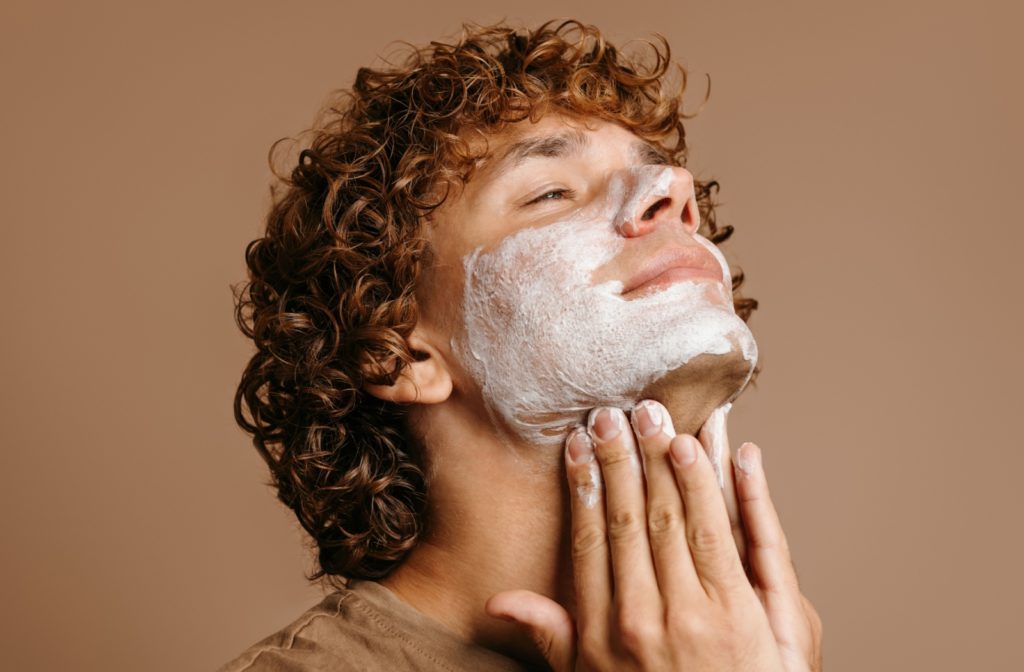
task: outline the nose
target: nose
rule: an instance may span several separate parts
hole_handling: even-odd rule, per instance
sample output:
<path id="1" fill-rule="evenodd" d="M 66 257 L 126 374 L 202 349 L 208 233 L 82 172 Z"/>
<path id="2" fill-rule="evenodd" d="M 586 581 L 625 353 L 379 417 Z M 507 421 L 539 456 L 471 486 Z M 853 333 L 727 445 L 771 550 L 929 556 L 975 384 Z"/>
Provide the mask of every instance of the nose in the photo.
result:
<path id="1" fill-rule="evenodd" d="M 684 168 L 671 166 L 644 166 L 636 170 L 632 194 L 620 212 L 617 230 L 626 238 L 642 236 L 662 225 L 682 225 L 687 234 L 694 235 L 700 226 L 700 218 L 692 173 Z"/>

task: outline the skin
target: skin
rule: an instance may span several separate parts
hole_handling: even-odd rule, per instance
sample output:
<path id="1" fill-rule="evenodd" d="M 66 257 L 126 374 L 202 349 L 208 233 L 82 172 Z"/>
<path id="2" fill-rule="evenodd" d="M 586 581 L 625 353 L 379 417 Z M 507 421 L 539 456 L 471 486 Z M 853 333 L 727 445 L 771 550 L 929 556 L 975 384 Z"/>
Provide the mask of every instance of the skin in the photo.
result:
<path id="1" fill-rule="evenodd" d="M 593 456 L 572 460 L 569 452 L 521 444 L 493 425 L 478 387 L 452 350 L 451 341 L 461 328 L 462 257 L 480 245 L 489 250 L 517 230 L 552 223 L 590 198 L 602 197 L 611 173 L 658 159 L 636 151 L 639 138 L 616 124 L 548 114 L 535 123 L 525 121 L 484 139 L 490 153 L 464 188 L 435 213 L 426 231 L 435 252 L 435 263 L 420 286 L 421 320 L 407 341 L 419 357 L 392 386 L 367 386 L 372 395 L 411 406 L 410 425 L 425 447 L 430 489 L 427 533 L 406 560 L 382 583 L 415 608 L 469 640 L 527 662 L 560 670 L 597 669 L 820 670 L 820 619 L 799 588 L 755 446 L 746 443 L 738 455 L 751 473 L 739 472 L 721 491 L 697 435 L 711 411 L 734 395 L 749 365 L 738 355 L 695 360 L 644 391 L 654 405 L 641 404 L 613 438 L 602 438 L 621 410 L 594 409 L 590 431 L 569 434 L 573 456 L 582 444 L 594 446 Z M 594 282 L 629 278 L 663 244 L 691 245 L 699 222 L 691 174 L 678 166 L 669 200 L 639 205 L 632 223 L 621 227 L 629 245 L 595 274 Z M 519 141 L 581 131 L 588 141 L 574 152 L 528 158 L 513 167 L 500 159 Z M 582 506 L 580 495 L 589 487 L 594 459 L 601 483 L 595 507 Z M 670 458 L 670 446 L 678 452 L 696 448 L 697 459 L 688 466 Z M 669 420 L 645 435 L 647 409 Z"/>

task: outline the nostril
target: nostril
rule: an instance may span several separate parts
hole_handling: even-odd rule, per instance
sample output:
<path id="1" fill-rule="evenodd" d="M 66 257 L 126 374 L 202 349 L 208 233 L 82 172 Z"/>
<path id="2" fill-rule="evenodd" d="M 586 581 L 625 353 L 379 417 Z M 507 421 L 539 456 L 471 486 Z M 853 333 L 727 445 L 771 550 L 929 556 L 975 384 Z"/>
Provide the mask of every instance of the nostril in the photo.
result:
<path id="1" fill-rule="evenodd" d="M 671 203 L 671 199 L 667 197 L 658 200 L 644 212 L 641 218 L 642 221 L 646 221 L 652 219 L 660 209 Z"/>

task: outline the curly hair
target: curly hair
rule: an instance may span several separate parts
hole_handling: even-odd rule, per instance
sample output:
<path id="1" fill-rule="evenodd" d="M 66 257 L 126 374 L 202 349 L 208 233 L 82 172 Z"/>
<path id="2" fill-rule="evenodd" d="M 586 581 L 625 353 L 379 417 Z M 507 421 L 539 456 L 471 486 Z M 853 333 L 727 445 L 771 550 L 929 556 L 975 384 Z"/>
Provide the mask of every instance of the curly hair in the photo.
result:
<path id="1" fill-rule="evenodd" d="M 628 56 L 607 41 L 597 28 L 569 20 L 522 32 L 505 26 L 464 25 L 459 40 L 408 48 L 402 65 L 358 70 L 352 90 L 337 91 L 317 117 L 308 147 L 300 152 L 289 174 L 278 172 L 264 234 L 246 247 L 248 281 L 236 290 L 235 316 L 240 329 L 257 347 L 243 374 L 234 399 L 235 417 L 269 467 L 278 498 L 292 509 L 318 550 L 318 565 L 308 578 L 342 584 L 349 579 L 381 579 L 399 565 L 425 531 L 427 481 L 422 449 L 410 434 L 406 406 L 383 401 L 363 391 L 366 384 L 392 384 L 415 356 L 405 343 L 419 316 L 414 290 L 431 254 L 421 232 L 425 217 L 447 200 L 451 186 L 466 183 L 479 156 L 466 139 L 466 130 L 496 133 L 509 123 L 538 118 L 548 109 L 615 122 L 664 150 L 676 165 L 684 166 L 687 158 L 682 105 L 687 71 L 671 64 L 668 42 L 660 36 L 638 55 Z M 729 237 L 733 228 L 716 226 L 713 200 L 718 183 L 696 182 L 702 232 L 717 244 Z M 757 302 L 734 294 L 735 310 L 746 320 Z M 270 150 L 272 170 L 280 139 Z M 737 290 L 744 277 L 737 271 L 733 278 Z"/>

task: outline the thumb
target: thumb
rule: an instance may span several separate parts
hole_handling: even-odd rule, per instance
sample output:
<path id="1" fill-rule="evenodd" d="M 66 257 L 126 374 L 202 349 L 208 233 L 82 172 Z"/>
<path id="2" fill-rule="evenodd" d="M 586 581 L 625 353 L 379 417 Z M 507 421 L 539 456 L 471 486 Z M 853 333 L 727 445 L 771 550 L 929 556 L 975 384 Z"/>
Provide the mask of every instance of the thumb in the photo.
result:
<path id="1" fill-rule="evenodd" d="M 485 610 L 490 616 L 515 623 L 529 636 L 543 657 L 556 672 L 569 672 L 573 670 L 576 652 L 575 626 L 571 616 L 562 606 L 550 599 L 535 592 L 524 590 L 514 590 L 494 594 L 485 605 Z"/>

